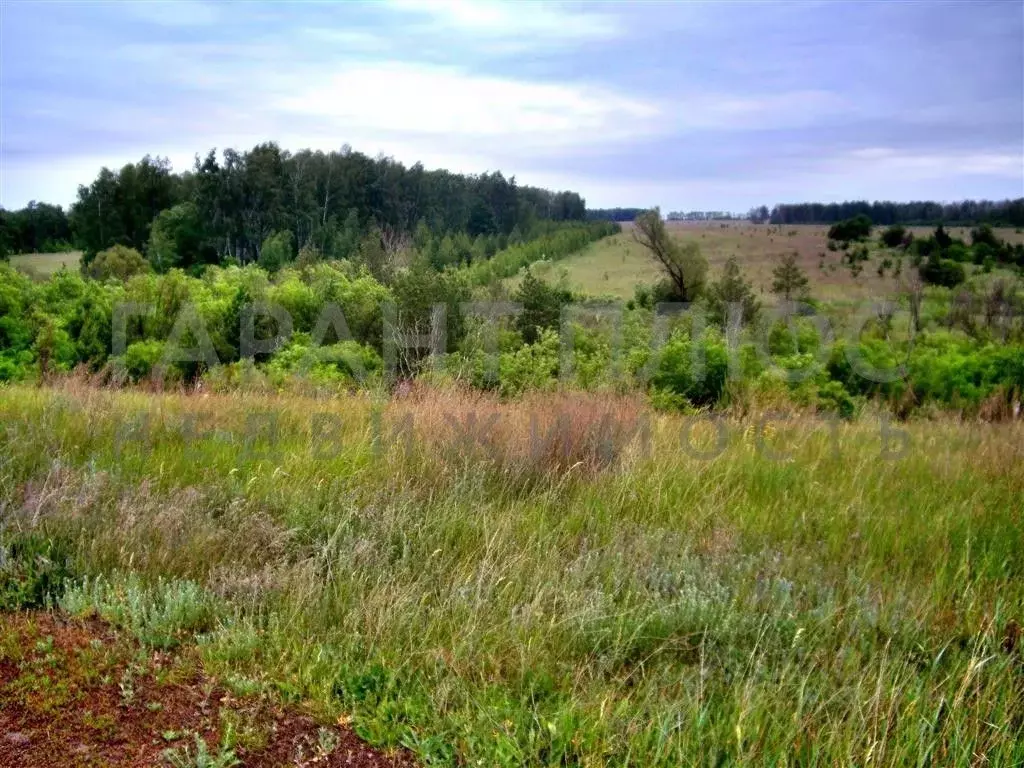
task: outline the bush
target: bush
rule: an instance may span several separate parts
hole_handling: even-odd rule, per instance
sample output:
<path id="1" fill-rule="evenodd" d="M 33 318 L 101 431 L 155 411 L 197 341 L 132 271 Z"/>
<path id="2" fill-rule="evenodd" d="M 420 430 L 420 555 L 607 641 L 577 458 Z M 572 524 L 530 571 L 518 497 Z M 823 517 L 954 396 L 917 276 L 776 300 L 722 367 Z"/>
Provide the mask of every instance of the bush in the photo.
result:
<path id="1" fill-rule="evenodd" d="M 964 282 L 965 274 L 963 267 L 958 263 L 950 259 L 942 258 L 934 253 L 919 267 L 919 273 L 923 281 L 927 284 L 948 287 L 954 287 Z"/>
<path id="2" fill-rule="evenodd" d="M 754 294 L 750 284 L 744 277 L 736 259 L 732 256 L 726 263 L 721 277 L 709 286 L 707 292 L 707 302 L 710 322 L 723 325 L 728 321 L 729 305 L 734 304 L 741 308 L 741 322 L 745 325 L 751 325 L 756 319 L 760 310 L 760 304 Z"/>
<path id="3" fill-rule="evenodd" d="M 995 234 L 991 226 L 987 224 L 983 224 L 971 231 L 971 242 L 972 246 L 985 245 L 994 250 L 1000 249 L 1003 244 Z"/>
<path id="4" fill-rule="evenodd" d="M 835 224 L 828 230 L 828 239 L 835 240 L 843 243 L 852 241 L 865 239 L 870 236 L 873 225 L 871 219 L 862 213 L 852 218 Z"/>
<path id="5" fill-rule="evenodd" d="M 723 339 L 716 332 L 710 331 L 695 342 L 681 332 L 674 335 L 663 347 L 657 368 L 651 380 L 653 388 L 685 397 L 694 406 L 710 406 L 719 402 L 723 396 L 728 375 L 728 353 Z"/>
<path id="6" fill-rule="evenodd" d="M 964 263 L 971 260 L 971 255 L 967 247 L 961 243 L 954 243 L 945 250 L 945 257 L 959 263 Z"/>
<path id="7" fill-rule="evenodd" d="M 472 385 L 480 389 L 497 389 L 504 396 L 514 396 L 529 391 L 541 391 L 553 389 L 557 382 L 560 360 L 560 337 L 554 329 L 541 329 L 535 342 L 500 352 L 498 359 L 497 380 L 487 369 L 488 357 L 482 349 L 475 349 L 469 356 L 469 375 Z"/>
<path id="8" fill-rule="evenodd" d="M 374 350 L 350 340 L 323 346 L 313 346 L 308 336 L 299 333 L 288 344 L 276 352 L 264 368 L 273 383 L 281 385 L 291 376 L 305 376 L 315 384 L 332 385 L 364 384 L 369 376 L 379 373 L 383 366 L 382 357 Z"/>
<path id="9" fill-rule="evenodd" d="M 166 350 L 165 342 L 151 339 L 132 343 L 126 349 L 122 359 L 123 369 L 127 376 L 134 381 L 138 381 L 148 378 L 159 364 Z"/>
<path id="10" fill-rule="evenodd" d="M 142 274 L 149 271 L 150 267 L 149 263 L 137 250 L 121 245 L 116 245 L 99 253 L 88 265 L 83 265 L 83 272 L 88 276 L 101 281 L 112 279 L 124 281 L 135 275 Z"/>
<path id="11" fill-rule="evenodd" d="M 823 411 L 836 413 L 841 418 L 848 420 L 853 418 L 857 411 L 857 404 L 855 400 L 840 382 L 829 380 L 820 385 L 817 390 L 818 408 Z"/>
<path id="12" fill-rule="evenodd" d="M 881 236 L 881 241 L 886 247 L 895 248 L 903 244 L 906 233 L 905 227 L 898 225 L 893 225 L 884 230 Z"/>

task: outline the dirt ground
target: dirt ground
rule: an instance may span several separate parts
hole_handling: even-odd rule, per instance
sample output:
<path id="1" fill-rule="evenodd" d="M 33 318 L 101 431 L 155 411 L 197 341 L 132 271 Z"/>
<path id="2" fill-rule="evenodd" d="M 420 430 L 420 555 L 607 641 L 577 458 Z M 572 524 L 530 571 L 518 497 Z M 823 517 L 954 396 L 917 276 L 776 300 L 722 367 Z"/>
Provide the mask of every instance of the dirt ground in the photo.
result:
<path id="1" fill-rule="evenodd" d="M 237 697 L 206 676 L 192 653 L 148 652 L 97 621 L 69 620 L 58 615 L 40 613 L 0 614 L 0 765 L 10 768 L 207 765 L 216 766 L 345 766 L 357 768 L 416 765 L 407 753 L 387 755 L 369 747 L 351 730 L 340 725 L 323 725 L 298 709 L 281 706 L 266 695 Z M 203 762 L 197 758 L 204 744 L 212 761 Z"/>

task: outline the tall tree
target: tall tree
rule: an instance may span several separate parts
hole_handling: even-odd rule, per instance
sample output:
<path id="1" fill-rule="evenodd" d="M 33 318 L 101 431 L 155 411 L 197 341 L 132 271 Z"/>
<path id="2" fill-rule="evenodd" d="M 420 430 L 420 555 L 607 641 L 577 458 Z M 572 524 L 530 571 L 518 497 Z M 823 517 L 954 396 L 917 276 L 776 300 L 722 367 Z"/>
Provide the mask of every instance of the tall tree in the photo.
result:
<path id="1" fill-rule="evenodd" d="M 670 236 L 661 217 L 660 210 L 656 208 L 643 213 L 636 218 L 633 233 L 636 241 L 648 250 L 661 267 L 671 284 L 672 296 L 679 301 L 693 301 L 702 293 L 706 277 L 707 262 L 701 254 L 698 244 L 692 241 L 679 243 Z"/>
<path id="2" fill-rule="evenodd" d="M 140 250 L 145 248 L 149 239 L 151 224 L 158 213 L 176 203 L 181 192 L 181 179 L 171 173 L 170 164 L 165 159 L 146 156 L 139 163 L 125 165 L 117 174 L 105 167 L 89 187 L 79 186 L 77 202 L 72 206 L 70 220 L 76 243 L 84 252 L 86 263 L 101 250 L 116 244 L 122 244 Z"/>

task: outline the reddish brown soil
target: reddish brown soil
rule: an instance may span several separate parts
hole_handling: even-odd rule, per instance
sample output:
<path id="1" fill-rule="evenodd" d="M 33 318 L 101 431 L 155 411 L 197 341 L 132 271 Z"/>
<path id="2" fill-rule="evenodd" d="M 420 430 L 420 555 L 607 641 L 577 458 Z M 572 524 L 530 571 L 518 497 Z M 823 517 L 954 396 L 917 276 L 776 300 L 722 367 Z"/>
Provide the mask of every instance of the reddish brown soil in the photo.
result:
<path id="1" fill-rule="evenodd" d="M 348 728 L 321 725 L 304 712 L 275 703 L 269 696 L 236 698 L 204 674 L 193 653 L 149 653 L 99 622 L 70 620 L 47 613 L 0 614 L 0 766 L 29 768 L 87 766 L 137 766 L 172 765 L 164 754 L 169 748 L 195 756 L 197 734 L 205 741 L 211 754 L 217 755 L 226 732 L 231 729 L 239 766 L 344 766 L 356 768 L 415 765 L 406 753 L 387 755 L 366 745 Z"/>

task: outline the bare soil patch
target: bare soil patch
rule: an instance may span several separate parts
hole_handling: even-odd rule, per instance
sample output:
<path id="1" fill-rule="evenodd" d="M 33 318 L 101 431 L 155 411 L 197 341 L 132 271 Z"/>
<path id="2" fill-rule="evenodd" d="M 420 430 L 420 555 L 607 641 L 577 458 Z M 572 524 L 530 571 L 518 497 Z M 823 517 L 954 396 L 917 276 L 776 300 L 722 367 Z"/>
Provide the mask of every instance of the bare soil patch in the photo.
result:
<path id="1" fill-rule="evenodd" d="M 223 758 L 221 765 L 265 766 L 345 766 L 357 768 L 416 765 L 407 753 L 388 755 L 370 747 L 346 726 L 320 724 L 307 712 L 275 702 L 269 695 L 237 697 L 206 675 L 192 652 L 168 653 L 147 651 L 99 621 L 79 621 L 48 613 L 0 614 L 0 766 L 29 768 L 59 766 L 172 766 L 173 755 L 194 760 L 202 741 L 211 756 Z"/>

